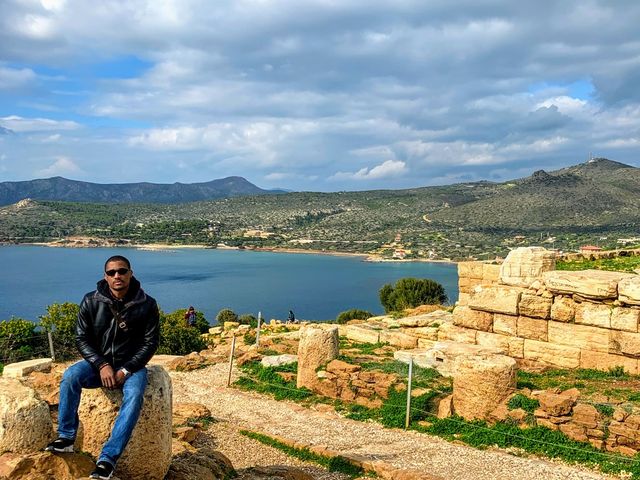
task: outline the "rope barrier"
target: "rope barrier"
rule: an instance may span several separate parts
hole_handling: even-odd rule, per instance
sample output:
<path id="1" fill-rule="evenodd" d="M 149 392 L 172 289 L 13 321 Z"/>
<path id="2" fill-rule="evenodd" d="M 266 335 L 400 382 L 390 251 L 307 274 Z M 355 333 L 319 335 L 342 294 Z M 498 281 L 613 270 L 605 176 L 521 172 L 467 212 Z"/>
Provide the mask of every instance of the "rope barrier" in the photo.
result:
<path id="1" fill-rule="evenodd" d="M 596 455 L 606 458 L 621 461 L 625 463 L 636 463 L 640 461 L 632 457 L 628 457 L 605 452 L 592 451 L 566 445 L 548 442 L 542 440 L 530 438 L 511 433 L 503 432 L 497 432 L 490 428 L 460 420 L 455 417 L 449 417 L 448 420 L 463 426 L 477 429 L 479 431 L 489 432 L 493 434 L 499 434 L 508 437 L 535 443 L 541 445 L 557 447 L 570 451 L 574 451 L 591 455 Z M 298 389 L 262 381 L 262 380 L 247 374 L 242 375 L 257 383 L 281 389 L 287 391 L 298 392 Z M 431 412 L 414 407 L 411 407 L 411 411 L 421 413 L 433 418 L 437 419 L 437 415 Z M 407 410 L 404 405 L 391 404 L 390 406 L 398 409 Z"/>

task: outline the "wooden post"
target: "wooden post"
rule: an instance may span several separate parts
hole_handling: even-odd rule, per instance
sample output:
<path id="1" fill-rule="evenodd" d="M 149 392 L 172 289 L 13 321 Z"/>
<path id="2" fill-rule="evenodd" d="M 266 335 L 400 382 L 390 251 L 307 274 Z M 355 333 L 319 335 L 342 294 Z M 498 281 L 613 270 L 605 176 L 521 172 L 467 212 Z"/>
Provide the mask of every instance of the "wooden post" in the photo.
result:
<path id="1" fill-rule="evenodd" d="M 237 336 L 233 335 L 232 340 L 231 350 L 229 360 L 229 367 L 228 376 L 227 387 L 231 386 L 230 385 L 232 372 L 233 360 L 235 349 L 236 337 Z"/>
<path id="2" fill-rule="evenodd" d="M 51 332 L 47 330 L 47 334 L 49 346 L 51 357 L 53 362 L 55 362 L 55 353 L 53 343 L 52 336 Z"/>
<path id="3" fill-rule="evenodd" d="M 256 338 L 255 345 L 258 346 L 259 346 L 260 337 L 261 325 L 262 321 L 261 315 L 261 311 L 258 312 L 257 327 Z"/>
<path id="4" fill-rule="evenodd" d="M 408 379 L 407 396 L 406 408 L 405 429 L 409 428 L 410 418 L 411 399 L 412 385 L 412 380 L 413 362 L 413 358 L 411 355 L 409 365 Z"/>

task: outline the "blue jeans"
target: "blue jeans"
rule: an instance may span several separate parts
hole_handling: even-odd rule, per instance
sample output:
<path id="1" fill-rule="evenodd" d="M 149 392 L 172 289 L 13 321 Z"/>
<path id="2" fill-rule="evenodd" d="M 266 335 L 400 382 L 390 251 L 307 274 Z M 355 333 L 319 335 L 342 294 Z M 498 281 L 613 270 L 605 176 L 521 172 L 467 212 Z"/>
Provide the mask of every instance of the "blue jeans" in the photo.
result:
<path id="1" fill-rule="evenodd" d="M 143 402 L 143 397 L 147 382 L 147 370 L 144 368 L 132 374 L 122 386 L 123 396 L 123 401 L 113 426 L 110 437 L 103 446 L 98 462 L 105 461 L 115 466 L 126 446 L 139 417 Z M 64 373 L 60 387 L 60 399 L 58 413 L 58 435 L 62 438 L 75 440 L 79 424 L 78 409 L 83 388 L 97 388 L 102 386 L 100 376 L 86 360 L 81 360 L 68 368 Z"/>

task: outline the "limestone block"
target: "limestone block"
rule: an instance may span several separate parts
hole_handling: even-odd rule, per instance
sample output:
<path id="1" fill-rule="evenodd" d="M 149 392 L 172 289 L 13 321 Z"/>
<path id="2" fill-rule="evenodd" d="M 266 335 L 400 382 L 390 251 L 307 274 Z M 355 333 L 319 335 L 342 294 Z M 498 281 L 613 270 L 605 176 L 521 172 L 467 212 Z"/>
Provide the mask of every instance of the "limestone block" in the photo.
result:
<path id="1" fill-rule="evenodd" d="M 540 247 L 520 247 L 511 251 L 501 266 L 500 271 L 500 283 L 508 285 L 527 288 L 545 272 L 550 271 L 555 269 L 555 253 Z"/>
<path id="2" fill-rule="evenodd" d="M 5 480 L 67 480 L 86 479 L 94 468 L 95 464 L 90 457 L 81 453 L 68 453 L 60 455 L 56 455 L 46 452 L 35 452 L 27 454 L 7 453 L 0 455 L 0 479 Z"/>
<path id="3" fill-rule="evenodd" d="M 559 322 L 550 321 L 548 324 L 548 342 L 553 344 L 562 345 L 603 352 L 609 352 L 609 330 L 601 328 L 586 325 L 570 324 Z"/>
<path id="4" fill-rule="evenodd" d="M 514 358 L 523 358 L 524 339 L 515 337 L 486 332 L 478 332 L 476 337 L 477 345 L 487 347 L 491 347 L 503 351 L 508 355 Z"/>
<path id="5" fill-rule="evenodd" d="M 225 321 L 223 325 L 224 332 L 225 331 L 233 330 L 237 328 L 238 328 L 240 324 L 239 322 L 229 321 Z"/>
<path id="6" fill-rule="evenodd" d="M 421 348 L 406 350 L 398 350 L 394 352 L 394 359 L 403 363 L 408 364 L 410 363 L 411 359 L 413 359 L 414 364 L 422 368 L 433 368 L 434 363 L 433 360 L 433 355 L 429 353 L 429 349 Z"/>
<path id="7" fill-rule="evenodd" d="M 171 379 L 166 371 L 160 366 L 148 366 L 148 383 L 145 391 L 142 411 L 129 443 L 118 463 L 118 476 L 125 478 L 163 479 L 167 472 L 171 461 L 172 429 L 172 388 Z M 98 457 L 103 444 L 109 437 L 113 423 L 122 401 L 122 391 L 99 388 L 83 391 L 82 397 L 78 413 L 82 428 L 76 443 L 81 450 L 91 453 L 94 457 Z"/>
<path id="8" fill-rule="evenodd" d="M 371 327 L 366 325 L 348 325 L 346 329 L 346 337 L 350 340 L 361 343 L 380 343 L 380 330 Z"/>
<path id="9" fill-rule="evenodd" d="M 395 330 L 382 330 L 380 333 L 380 343 L 388 343 L 392 346 L 402 348 L 417 348 L 417 343 L 418 337 L 401 331 Z"/>
<path id="10" fill-rule="evenodd" d="M 165 480 L 191 480 L 196 479 L 207 480 L 211 480 L 227 478 L 232 478 L 235 474 L 232 463 L 224 454 L 209 447 L 202 447 L 195 450 L 185 450 L 174 457 L 171 462 L 170 469 Z"/>
<path id="11" fill-rule="evenodd" d="M 471 345 L 463 343 L 453 342 L 437 342 L 434 347 L 426 352 L 425 359 L 428 367 L 434 368 L 442 375 L 450 378 L 453 374 L 455 360 L 460 357 L 479 355 L 502 355 L 507 353 L 506 349 L 490 346 Z"/>
<path id="12" fill-rule="evenodd" d="M 611 316 L 612 310 L 609 305 L 592 303 L 588 302 L 584 302 L 576 306 L 576 311 L 575 324 L 583 324 L 597 326 L 606 328 L 610 328 L 611 324 Z"/>
<path id="13" fill-rule="evenodd" d="M 619 300 L 625 304 L 634 305 L 640 305 L 640 276 L 637 275 L 626 278 L 620 281 L 618 287 Z"/>
<path id="14" fill-rule="evenodd" d="M 179 355 L 157 354 L 152 357 L 148 365 L 157 365 L 161 366 L 166 367 L 174 362 L 184 356 Z"/>
<path id="15" fill-rule="evenodd" d="M 485 286 L 477 287 L 471 295 L 469 307 L 475 310 L 479 310 L 487 312 L 500 313 L 514 315 L 518 315 L 518 305 L 521 294 L 521 290 L 517 288 L 497 285 L 493 286 Z"/>
<path id="16" fill-rule="evenodd" d="M 459 356 L 454 363 L 453 386 L 453 408 L 455 413 L 468 420 L 485 419 L 496 409 L 499 404 L 516 389 L 516 363 L 514 359 L 504 355 L 473 355 L 471 356 Z"/>
<path id="17" fill-rule="evenodd" d="M 312 324 L 304 327 L 300 332 L 300 338 L 298 350 L 298 364 L 297 387 L 306 387 L 310 388 L 317 382 L 316 370 L 321 366 L 326 364 L 337 357 L 339 352 L 338 345 L 339 345 L 338 330 L 334 325 L 332 328 L 324 328 L 320 325 Z"/>
<path id="18" fill-rule="evenodd" d="M 519 316 L 517 322 L 517 336 L 522 338 L 543 341 L 547 341 L 548 335 L 548 321 L 546 320 L 532 318 L 521 316 Z"/>
<path id="19" fill-rule="evenodd" d="M 438 340 L 431 340 L 422 338 L 418 338 L 418 342 L 417 347 L 419 349 L 428 349 L 433 348 L 433 347 L 437 341 Z"/>
<path id="20" fill-rule="evenodd" d="M 544 365 L 562 368 L 578 368 L 580 361 L 580 348 L 559 345 L 533 340 L 525 339 L 524 344 L 524 358 Z"/>
<path id="21" fill-rule="evenodd" d="M 549 391 L 545 391 L 536 397 L 540 404 L 540 407 L 543 411 L 552 416 L 558 416 L 569 415 L 576 400 L 573 396 L 558 394 Z"/>
<path id="22" fill-rule="evenodd" d="M 469 262 L 458 262 L 458 276 L 468 278 L 481 279 L 483 272 L 483 262 L 471 261 Z"/>
<path id="23" fill-rule="evenodd" d="M 468 307 L 460 306 L 454 308 L 453 315 L 453 324 L 457 326 L 475 329 L 475 330 L 490 331 L 492 330 L 493 314 L 485 311 L 473 310 Z"/>
<path id="24" fill-rule="evenodd" d="M 427 327 L 436 324 L 440 324 L 452 321 L 452 314 L 444 310 L 436 310 L 432 312 L 398 319 L 397 320 L 398 325 L 405 327 Z"/>
<path id="25" fill-rule="evenodd" d="M 592 369 L 604 371 L 608 371 L 621 366 L 627 374 L 637 375 L 640 371 L 640 367 L 638 359 L 613 354 L 590 350 L 582 349 L 580 357 L 580 368 L 588 369 Z"/>
<path id="26" fill-rule="evenodd" d="M 411 330 L 411 334 L 415 335 L 419 339 L 437 340 L 439 327 L 417 327 Z"/>
<path id="27" fill-rule="evenodd" d="M 453 395 L 448 395 L 440 400 L 438 404 L 437 418 L 441 419 L 450 417 L 453 413 L 453 402 L 452 404 Z"/>
<path id="28" fill-rule="evenodd" d="M 544 319 L 548 319 L 550 316 L 551 307 L 553 302 L 552 298 L 547 298 L 532 294 L 526 293 L 522 293 L 518 307 L 519 314 L 524 316 Z"/>
<path id="29" fill-rule="evenodd" d="M 53 436 L 53 427 L 48 406 L 44 401 L 39 399 L 33 389 L 24 385 L 17 378 L 10 378 L 0 377 L 0 454 L 5 452 L 26 453 L 40 450 L 46 446 Z"/>
<path id="30" fill-rule="evenodd" d="M 550 314 L 552 320 L 563 322 L 574 322 L 575 316 L 576 303 L 570 296 L 556 296 L 553 301 Z"/>
<path id="31" fill-rule="evenodd" d="M 458 296 L 458 299 L 456 303 L 457 306 L 461 306 L 468 305 L 470 300 L 470 294 L 468 293 L 460 292 Z"/>
<path id="32" fill-rule="evenodd" d="M 3 377 L 21 378 L 26 376 L 35 371 L 42 372 L 48 372 L 51 370 L 52 360 L 51 358 L 43 358 L 39 359 L 35 359 L 18 362 L 6 365 L 2 373 Z"/>
<path id="33" fill-rule="evenodd" d="M 622 330 L 633 332 L 638 332 L 638 326 L 640 318 L 640 310 L 636 308 L 614 307 L 611 313 L 611 329 Z"/>
<path id="34" fill-rule="evenodd" d="M 459 292 L 464 293 L 471 293 L 472 290 L 477 284 L 475 280 L 467 277 L 459 277 L 458 284 Z"/>
<path id="35" fill-rule="evenodd" d="M 621 331 L 611 330 L 609 340 L 609 353 L 630 356 L 636 358 L 640 358 L 640 333 L 634 333 Z"/>
<path id="36" fill-rule="evenodd" d="M 498 334 L 516 336 L 517 334 L 517 316 L 515 316 L 495 313 L 493 320 L 493 332 Z"/>
<path id="37" fill-rule="evenodd" d="M 634 275 L 617 272 L 613 272 L 598 270 L 585 270 L 583 271 L 551 271 L 543 273 L 543 282 L 547 289 L 553 293 L 560 294 L 576 294 L 586 298 L 595 299 L 613 299 L 618 297 L 618 283 L 624 279 L 632 277 Z"/>
<path id="38" fill-rule="evenodd" d="M 438 341 L 451 341 L 465 343 L 475 344 L 476 340 L 476 330 L 456 326 L 452 324 L 443 324 L 438 331 Z"/>
<path id="39" fill-rule="evenodd" d="M 573 440 L 580 442 L 587 442 L 590 440 L 586 434 L 586 428 L 571 422 L 565 424 L 559 425 L 559 430 L 568 437 Z"/>
<path id="40" fill-rule="evenodd" d="M 482 267 L 482 277 L 483 283 L 497 283 L 500 279 L 501 265 L 495 264 L 488 264 L 484 263 Z"/>
<path id="41" fill-rule="evenodd" d="M 290 354 L 282 354 L 280 355 L 274 355 L 266 356 L 261 359 L 261 365 L 264 367 L 275 367 L 294 363 L 298 361 L 298 356 Z"/>

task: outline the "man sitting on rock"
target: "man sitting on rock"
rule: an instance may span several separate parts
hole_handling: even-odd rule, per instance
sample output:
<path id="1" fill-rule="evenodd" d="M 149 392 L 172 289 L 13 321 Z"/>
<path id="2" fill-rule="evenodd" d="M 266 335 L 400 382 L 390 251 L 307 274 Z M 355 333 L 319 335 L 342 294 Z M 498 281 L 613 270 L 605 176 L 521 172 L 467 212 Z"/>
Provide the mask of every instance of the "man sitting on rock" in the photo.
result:
<path id="1" fill-rule="evenodd" d="M 85 295 L 81 303 L 76 328 L 76 345 L 84 359 L 72 365 L 65 371 L 60 387 L 60 398 L 58 414 L 58 438 L 48 445 L 45 450 L 53 452 L 72 452 L 78 428 L 78 409 L 83 388 L 96 388 L 101 386 L 110 389 L 122 389 L 123 399 L 109 438 L 104 445 L 90 478 L 107 480 L 112 477 L 117 462 L 128 442 L 140 415 L 147 378 L 146 365 L 157 349 L 159 342 L 159 311 L 155 300 L 146 294 L 133 274 L 129 260 L 121 255 L 109 257 L 104 266 L 104 278 L 98 282 L 96 290 Z"/>

